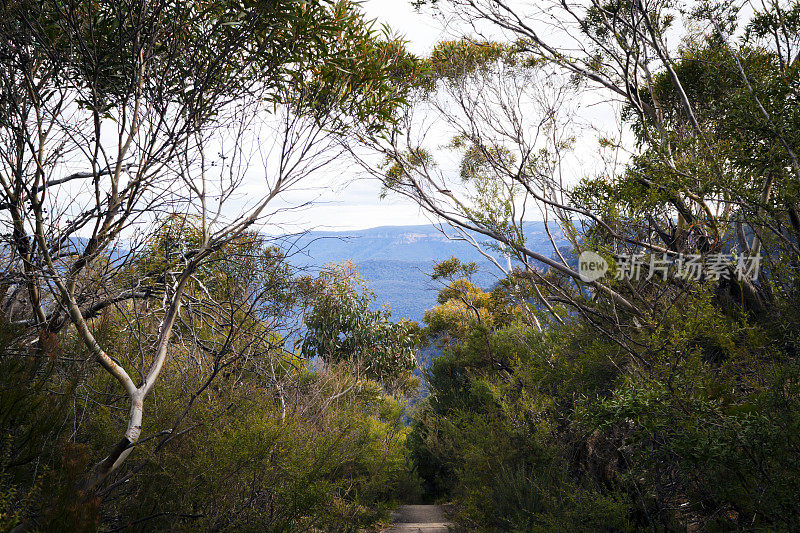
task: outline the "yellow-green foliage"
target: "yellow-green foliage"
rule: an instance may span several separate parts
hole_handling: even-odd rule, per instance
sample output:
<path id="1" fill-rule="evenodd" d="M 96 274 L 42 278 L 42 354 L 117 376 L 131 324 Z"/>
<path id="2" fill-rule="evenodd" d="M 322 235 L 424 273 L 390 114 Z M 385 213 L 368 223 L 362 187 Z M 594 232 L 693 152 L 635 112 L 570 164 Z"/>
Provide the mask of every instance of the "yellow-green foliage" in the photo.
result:
<path id="1" fill-rule="evenodd" d="M 140 481 L 138 495 L 117 510 L 121 515 L 132 518 L 142 513 L 138 509 L 156 508 L 178 515 L 190 508 L 195 516 L 192 520 L 176 520 L 174 516 L 155 518 L 149 527 L 170 527 L 190 531 L 221 528 L 260 531 L 345 531 L 367 526 L 385 516 L 386 505 L 415 488 L 404 445 L 407 430 L 403 428 L 400 419 L 401 409 L 394 401 L 377 393 L 368 394 L 362 390 L 327 403 L 324 393 L 315 398 L 315 388 L 323 381 L 339 378 L 322 373 L 308 373 L 299 379 L 310 391 L 288 398 L 290 409 L 283 419 L 273 391 L 249 383 L 225 393 L 221 390 L 209 394 L 186 421 L 184 428 L 191 430 L 160 450 L 148 445 L 141 452 L 148 464 L 138 477 Z M 177 414 L 173 406 L 180 405 L 180 394 L 168 390 L 152 416 L 166 423 Z M 231 384 L 223 381 L 220 390 Z"/>
<path id="2" fill-rule="evenodd" d="M 453 41 L 444 41 L 437 44 L 428 59 L 424 64 L 435 79 L 455 79 L 482 69 L 487 69 L 495 62 L 499 60 L 514 62 L 513 48 L 503 43 L 477 40 L 462 39 Z"/>

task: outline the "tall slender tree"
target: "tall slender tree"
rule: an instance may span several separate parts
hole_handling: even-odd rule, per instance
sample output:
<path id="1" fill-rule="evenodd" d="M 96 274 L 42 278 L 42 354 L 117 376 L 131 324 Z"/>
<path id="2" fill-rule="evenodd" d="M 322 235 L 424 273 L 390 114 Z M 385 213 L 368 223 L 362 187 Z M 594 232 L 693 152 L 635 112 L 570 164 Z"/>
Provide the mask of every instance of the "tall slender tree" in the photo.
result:
<path id="1" fill-rule="evenodd" d="M 35 2 L 15 0 L 0 6 L 0 205 L 4 235 L 3 310 L 25 329 L 34 348 L 64 328 L 74 328 L 90 356 L 116 380 L 131 402 L 126 427 L 118 443 L 87 477 L 82 489 L 91 491 L 129 456 L 142 433 L 146 400 L 169 357 L 173 329 L 181 317 L 187 286 L 196 282 L 199 269 L 214 253 L 269 216 L 274 199 L 323 167 L 339 153 L 338 138 L 343 132 L 378 131 L 386 127 L 403 95 L 402 77 L 411 64 L 400 43 L 375 32 L 352 1 L 260 1 L 76 0 Z M 108 307 L 139 298 L 160 301 L 158 334 L 139 361 L 114 361 L 94 332 L 93 319 Z M 123 252 L 132 256 L 168 216 L 194 220 L 198 238 L 173 251 L 142 278 L 130 278 Z M 242 201 L 244 187 L 252 192 Z"/>

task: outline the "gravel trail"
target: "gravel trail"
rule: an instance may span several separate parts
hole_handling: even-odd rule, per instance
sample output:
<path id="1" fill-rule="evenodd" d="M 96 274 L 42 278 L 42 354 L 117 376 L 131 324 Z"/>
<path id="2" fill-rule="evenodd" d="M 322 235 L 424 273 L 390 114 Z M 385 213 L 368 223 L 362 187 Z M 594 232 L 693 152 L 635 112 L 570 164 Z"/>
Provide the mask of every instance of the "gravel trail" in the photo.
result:
<path id="1" fill-rule="evenodd" d="M 393 514 L 393 525 L 382 533 L 446 533 L 450 531 L 453 524 L 445 520 L 442 506 L 436 505 L 402 505 Z"/>

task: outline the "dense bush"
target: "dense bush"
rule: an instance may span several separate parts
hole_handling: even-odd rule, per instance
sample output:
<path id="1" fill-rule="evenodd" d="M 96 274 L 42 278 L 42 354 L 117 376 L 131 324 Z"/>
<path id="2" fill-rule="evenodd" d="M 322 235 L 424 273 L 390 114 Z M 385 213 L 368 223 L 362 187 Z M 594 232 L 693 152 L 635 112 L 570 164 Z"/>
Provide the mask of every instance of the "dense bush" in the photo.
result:
<path id="1" fill-rule="evenodd" d="M 207 282 L 189 292 L 206 323 L 194 323 L 190 307 L 177 325 L 169 359 L 163 370 L 163 386 L 154 390 L 147 406 L 148 426 L 129 459 L 95 490 L 84 491 L 86 475 L 115 446 L 129 407 L 111 377 L 91 363 L 73 330 L 64 330 L 31 349 L 18 329 L 4 324 L 0 331 L 0 527 L 4 530 L 19 525 L 50 531 L 118 530 L 357 531 L 388 517 L 388 508 L 399 500 L 415 499 L 420 490 L 406 446 L 405 399 L 387 394 L 382 383 L 364 378 L 354 363 L 304 359 L 284 347 L 290 342 L 267 326 L 279 323 L 316 294 L 312 279 L 295 277 L 274 249 L 255 254 L 253 242 L 242 242 L 249 264 L 222 263 L 203 272 Z M 93 322 L 94 334 L 121 365 L 136 360 L 159 322 L 142 305 L 136 325 L 109 311 Z M 247 313 L 235 298 L 253 303 Z M 239 250 L 232 247 L 226 251 L 230 260 Z M 255 293 L 263 300 L 248 300 Z"/>
<path id="2" fill-rule="evenodd" d="M 383 393 L 379 383 L 356 382 L 345 367 L 312 371 L 299 361 L 286 392 L 284 415 L 275 388 L 244 368 L 237 369 L 197 395 L 187 414 L 183 412 L 194 393 L 177 367 L 169 370 L 166 385 L 155 395 L 149 412 L 155 428 L 165 428 L 139 443 L 130 463 L 113 476 L 99 494 L 89 498 L 75 498 L 75 491 L 91 463 L 99 460 L 116 435 L 120 410 L 106 392 L 114 389 L 105 374 L 69 372 L 50 363 L 44 368 L 5 364 L 2 373 L 2 442 L 0 513 L 3 530 L 34 516 L 42 530 L 88 530 L 131 527 L 135 530 L 162 530 L 355 531 L 386 517 L 387 506 L 418 491 L 404 443 L 408 430 L 402 424 L 403 404 Z M 86 403 L 102 403 L 102 410 L 86 411 Z M 183 417 L 173 436 L 166 433 Z"/>
<path id="3" fill-rule="evenodd" d="M 111 505 L 123 524 L 147 518 L 147 528 L 183 528 L 187 530 L 330 531 L 358 530 L 385 516 L 387 504 L 413 490 L 414 484 L 404 447 L 406 431 L 401 424 L 402 407 L 389 397 L 383 396 L 378 386 L 366 384 L 329 403 L 326 398 L 336 393 L 336 387 L 352 379 L 329 372 L 304 372 L 298 377 L 298 390 L 289 394 L 287 415 L 283 419 L 274 392 L 252 383 L 239 385 L 224 379 L 217 390 L 201 401 L 185 423 L 189 431 L 161 449 L 154 443 L 141 451 L 147 464 L 138 474 L 135 489 L 121 506 Z M 180 398 L 159 398 L 157 416 L 166 422 L 178 415 L 173 407 L 181 405 Z"/>
<path id="4" fill-rule="evenodd" d="M 429 313 L 428 319 L 444 342 L 444 353 L 428 371 L 432 395 L 416 417 L 410 444 L 427 488 L 434 496 L 456 498 L 463 523 L 485 531 L 578 531 L 699 528 L 705 530 L 792 530 L 798 527 L 800 484 L 800 430 L 797 395 L 800 378 L 794 355 L 770 325 L 753 325 L 744 317 L 728 317 L 715 308 L 708 292 L 700 291 L 688 296 L 659 323 L 649 325 L 634 337 L 640 351 L 630 354 L 577 320 L 563 325 L 552 324 L 543 332 L 518 322 L 496 324 L 490 330 L 462 305 L 462 314 L 452 312 L 460 305 L 453 299 Z"/>

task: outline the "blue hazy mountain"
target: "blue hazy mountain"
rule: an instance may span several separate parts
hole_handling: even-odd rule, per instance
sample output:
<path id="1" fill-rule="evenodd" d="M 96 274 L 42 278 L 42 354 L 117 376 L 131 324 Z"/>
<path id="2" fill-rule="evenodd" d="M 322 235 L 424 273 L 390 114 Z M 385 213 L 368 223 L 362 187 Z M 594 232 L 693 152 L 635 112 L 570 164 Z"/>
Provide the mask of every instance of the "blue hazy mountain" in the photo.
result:
<path id="1" fill-rule="evenodd" d="M 284 238 L 282 246 L 291 256 L 290 261 L 298 267 L 314 270 L 326 264 L 352 261 L 377 296 L 376 305 L 390 304 L 394 319 L 407 318 L 421 322 L 424 311 L 436 305 L 436 296 L 440 285 L 431 281 L 429 276 L 436 262 L 455 256 L 464 261 L 473 261 L 479 265 L 479 272 L 472 281 L 483 288 L 489 288 L 497 281 L 499 272 L 483 255 L 467 242 L 449 239 L 433 225 L 389 226 L 355 231 L 313 231 L 300 236 Z M 525 226 L 526 245 L 533 250 L 550 256 L 553 251 L 542 222 L 532 222 Z M 485 236 L 474 234 L 475 240 L 483 244 L 484 251 L 496 257 L 501 264 L 506 265 L 506 259 L 490 247 Z"/>

